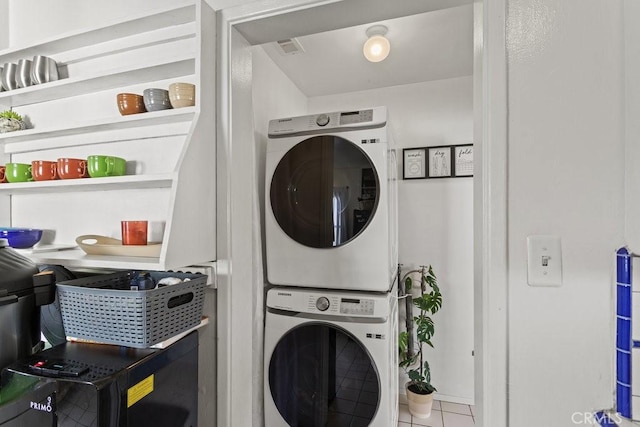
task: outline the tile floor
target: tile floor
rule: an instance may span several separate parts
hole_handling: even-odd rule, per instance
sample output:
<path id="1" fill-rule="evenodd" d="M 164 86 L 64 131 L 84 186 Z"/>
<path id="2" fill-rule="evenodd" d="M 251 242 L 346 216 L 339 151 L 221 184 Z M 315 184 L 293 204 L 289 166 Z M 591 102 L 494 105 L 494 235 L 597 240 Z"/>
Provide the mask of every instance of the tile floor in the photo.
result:
<path id="1" fill-rule="evenodd" d="M 435 427 L 472 427 L 475 425 L 474 414 L 474 406 L 439 401 L 434 399 L 431 416 L 427 419 L 419 419 L 411 416 L 408 409 L 407 405 L 401 403 L 399 409 L 399 418 L 398 427 L 422 426 Z"/>

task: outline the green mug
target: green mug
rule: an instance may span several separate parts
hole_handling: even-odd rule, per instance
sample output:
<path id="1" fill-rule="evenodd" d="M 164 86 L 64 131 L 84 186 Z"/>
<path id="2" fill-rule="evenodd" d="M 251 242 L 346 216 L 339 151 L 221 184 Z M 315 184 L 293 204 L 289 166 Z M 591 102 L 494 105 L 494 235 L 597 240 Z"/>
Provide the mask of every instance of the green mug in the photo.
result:
<path id="1" fill-rule="evenodd" d="M 23 163 L 7 163 L 5 166 L 5 177 L 8 182 L 13 183 L 33 181 L 31 170 L 31 165 Z"/>
<path id="2" fill-rule="evenodd" d="M 112 156 L 100 155 L 92 155 L 87 157 L 87 164 L 89 176 L 93 178 L 100 177 L 121 176 L 125 174 L 126 170 L 126 160 L 122 158 Z"/>

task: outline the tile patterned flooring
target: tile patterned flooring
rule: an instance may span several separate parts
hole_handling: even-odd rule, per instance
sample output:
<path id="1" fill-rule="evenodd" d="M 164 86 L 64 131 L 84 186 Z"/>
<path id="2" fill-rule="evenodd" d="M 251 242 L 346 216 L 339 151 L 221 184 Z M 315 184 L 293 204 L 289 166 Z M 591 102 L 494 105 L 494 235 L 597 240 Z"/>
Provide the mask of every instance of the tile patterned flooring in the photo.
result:
<path id="1" fill-rule="evenodd" d="M 474 406 L 439 401 L 434 399 L 431 416 L 427 419 L 419 419 L 411 416 L 408 409 L 407 405 L 401 403 L 399 407 L 399 418 L 398 427 L 416 427 L 420 426 L 437 427 L 474 427 L 475 423 Z"/>

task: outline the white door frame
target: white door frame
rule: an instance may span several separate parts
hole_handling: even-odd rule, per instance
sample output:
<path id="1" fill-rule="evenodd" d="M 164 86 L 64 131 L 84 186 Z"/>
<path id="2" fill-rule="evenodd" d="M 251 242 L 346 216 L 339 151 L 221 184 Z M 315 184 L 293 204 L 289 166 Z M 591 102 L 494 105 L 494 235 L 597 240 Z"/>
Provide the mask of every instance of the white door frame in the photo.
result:
<path id="1" fill-rule="evenodd" d="M 508 426 L 508 323 L 507 188 L 507 94 L 506 18 L 507 0 L 474 0 L 474 145 L 479 148 L 476 152 L 474 166 L 474 261 L 475 373 L 476 421 L 480 426 L 503 427 Z"/>
<path id="2" fill-rule="evenodd" d="M 218 109 L 218 248 L 218 377 L 217 400 L 218 426 L 244 427 L 252 425 L 252 412 L 262 402 L 252 402 L 251 365 L 253 333 L 252 319 L 247 319 L 252 304 L 247 300 L 263 279 L 255 276 L 251 265 L 246 264 L 254 250 L 250 231 L 253 226 L 250 196 L 255 193 L 254 173 L 246 173 L 247 155 L 253 155 L 252 132 L 239 134 L 235 131 L 252 124 L 252 111 L 233 108 L 238 96 L 246 97 L 246 89 L 241 87 L 236 96 L 234 84 L 245 85 L 252 77 L 243 52 L 234 52 L 234 37 L 240 37 L 234 25 L 296 10 L 335 2 L 335 0 L 264 0 L 224 10 L 218 14 Z M 506 0 L 474 0 L 474 136 L 476 151 L 474 186 L 474 267 L 476 423 L 481 427 L 507 427 L 508 418 L 507 383 L 508 378 L 507 253 L 507 119 Z"/>

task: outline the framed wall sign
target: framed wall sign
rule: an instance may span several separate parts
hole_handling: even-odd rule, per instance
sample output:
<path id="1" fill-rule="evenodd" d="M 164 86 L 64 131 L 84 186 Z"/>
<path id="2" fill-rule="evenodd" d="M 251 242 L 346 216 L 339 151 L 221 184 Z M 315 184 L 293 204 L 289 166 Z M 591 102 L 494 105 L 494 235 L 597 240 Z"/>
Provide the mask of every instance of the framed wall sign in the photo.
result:
<path id="1" fill-rule="evenodd" d="M 453 176 L 453 168 L 451 152 L 451 146 L 443 146 L 439 147 L 428 147 L 428 178 L 441 178 Z"/>
<path id="2" fill-rule="evenodd" d="M 449 178 L 458 177 L 473 177 L 473 144 L 464 144 L 462 145 L 454 145 L 427 147 L 411 148 L 403 149 L 403 179 Z"/>
<path id="3" fill-rule="evenodd" d="M 471 144 L 455 146 L 453 148 L 454 162 L 453 160 L 454 168 L 454 177 L 468 177 L 473 176 L 473 145 Z"/>
<path id="4" fill-rule="evenodd" d="M 403 149 L 403 179 L 419 179 L 426 178 L 426 150 L 422 147 L 417 149 Z"/>

